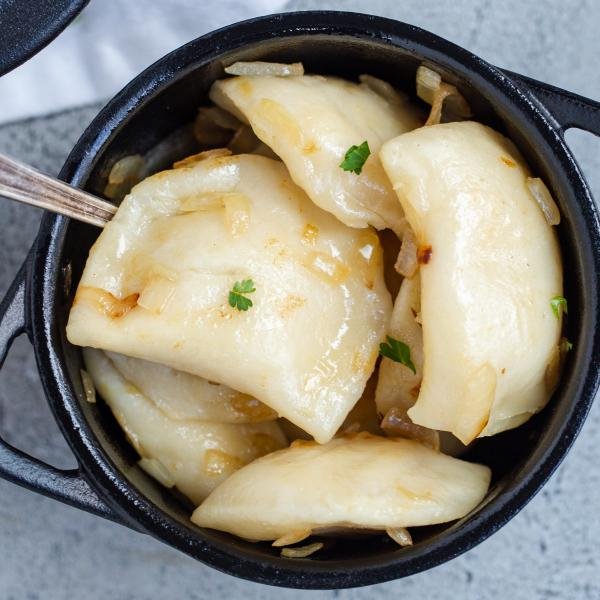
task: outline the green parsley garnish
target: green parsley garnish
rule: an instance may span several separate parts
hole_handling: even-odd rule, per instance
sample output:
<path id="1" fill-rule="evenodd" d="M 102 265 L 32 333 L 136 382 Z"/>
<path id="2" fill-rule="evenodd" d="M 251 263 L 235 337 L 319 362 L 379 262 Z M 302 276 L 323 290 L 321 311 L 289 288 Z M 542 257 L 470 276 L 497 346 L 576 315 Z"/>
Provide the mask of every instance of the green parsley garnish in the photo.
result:
<path id="1" fill-rule="evenodd" d="M 343 170 L 353 172 L 357 175 L 360 174 L 365 163 L 371 152 L 367 141 L 365 141 L 358 146 L 354 145 L 349 148 L 344 157 L 344 159 L 339 165 Z"/>
<path id="2" fill-rule="evenodd" d="M 550 301 L 550 305 L 554 314 L 557 319 L 560 319 L 561 314 L 568 314 L 568 307 L 566 298 L 559 296 L 554 296 Z"/>
<path id="3" fill-rule="evenodd" d="M 379 351 L 381 355 L 404 365 L 408 368 L 416 375 L 416 369 L 411 359 L 409 346 L 400 341 L 388 336 L 387 337 L 387 343 L 381 343 Z"/>
<path id="4" fill-rule="evenodd" d="M 253 306 L 253 302 L 248 298 L 245 295 L 256 291 L 252 279 L 246 279 L 244 280 L 235 282 L 233 288 L 229 293 L 228 300 L 230 306 L 236 308 L 240 311 L 246 311 Z"/>

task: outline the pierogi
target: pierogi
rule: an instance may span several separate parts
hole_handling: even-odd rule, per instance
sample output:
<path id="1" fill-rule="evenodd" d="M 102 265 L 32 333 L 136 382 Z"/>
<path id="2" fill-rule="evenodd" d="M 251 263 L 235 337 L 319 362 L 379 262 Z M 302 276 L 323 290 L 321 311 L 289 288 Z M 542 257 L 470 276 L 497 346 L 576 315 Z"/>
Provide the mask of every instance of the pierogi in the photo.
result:
<path id="1" fill-rule="evenodd" d="M 236 470 L 258 457 L 286 446 L 287 440 L 276 422 L 243 424 L 209 422 L 198 419 L 172 419 L 134 385 L 120 374 L 106 354 L 98 349 L 86 348 L 84 352 L 85 365 L 102 397 L 107 403 L 131 443 L 142 458 L 140 465 L 144 468 L 150 467 L 150 474 L 168 487 L 174 485 L 195 504 L 199 504 L 214 488 Z"/>
<path id="2" fill-rule="evenodd" d="M 420 112 L 410 100 L 399 95 L 385 97 L 375 91 L 371 82 L 358 84 L 337 78 L 307 75 L 298 77 L 240 76 L 217 81 L 213 85 L 210 96 L 214 102 L 249 123 L 257 136 L 283 160 L 290 172 L 292 178 L 307 194 L 314 203 L 333 214 L 346 225 L 362 228 L 372 225 L 378 229 L 388 228 L 396 229 L 402 220 L 402 209 L 383 170 L 377 154 L 383 142 L 423 124 Z M 349 148 L 367 141 L 371 152 L 359 176 L 341 169 L 340 164 Z"/>
<path id="3" fill-rule="evenodd" d="M 318 207 L 293 183 L 281 162 L 255 155 L 219 156 L 213 153 L 204 158 L 200 156 L 177 169 L 156 174 L 134 187 L 92 248 L 73 303 L 67 327 L 68 340 L 77 345 L 95 347 L 162 364 L 222 384 L 260 400 L 322 442 L 330 440 L 360 396 L 376 362 L 378 345 L 385 332 L 391 310 L 391 300 L 383 279 L 381 248 L 375 231 L 350 229 Z M 243 281 L 252 281 L 251 310 L 240 310 L 228 303 L 228 296 Z"/>
<path id="4" fill-rule="evenodd" d="M 527 185 L 529 170 L 512 142 L 490 128 L 473 121 L 427 126 L 389 141 L 381 150 L 381 159 L 418 241 L 421 319 L 423 336 L 423 373 L 418 399 L 408 413 L 413 422 L 424 427 L 452 432 L 464 443 L 520 425 L 547 403 L 556 381 L 549 381 L 548 371 L 556 368 L 562 316 L 553 314 L 551 299 L 562 295 L 562 265 L 556 236 Z"/>
<path id="5" fill-rule="evenodd" d="M 264 456 L 236 472 L 217 488 L 192 515 L 192 521 L 198 525 L 226 531 L 251 540 L 301 539 L 311 534 L 338 528 L 382 530 L 442 523 L 463 517 L 480 503 L 488 489 L 490 478 L 490 468 L 443 455 L 414 441 L 397 438 L 390 439 L 362 433 L 336 438 L 325 445 L 299 440 L 286 449 Z"/>

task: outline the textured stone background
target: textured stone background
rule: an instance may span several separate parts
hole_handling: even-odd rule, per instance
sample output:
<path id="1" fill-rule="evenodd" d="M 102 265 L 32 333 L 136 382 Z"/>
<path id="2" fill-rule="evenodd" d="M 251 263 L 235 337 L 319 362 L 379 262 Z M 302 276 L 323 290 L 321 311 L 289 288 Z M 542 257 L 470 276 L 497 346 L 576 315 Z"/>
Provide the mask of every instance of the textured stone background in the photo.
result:
<path id="1" fill-rule="evenodd" d="M 208 568 L 151 539 L 0 481 L 0 599 L 58 600 L 115 598 L 121 600 L 222 598 L 227 597 L 292 599 L 301 597 L 305 592 L 273 589 L 228 577 Z M 600 598 L 599 555 L 600 521 L 597 514 L 600 471 L 597 448 L 600 407 L 596 406 L 575 446 L 545 489 L 512 521 L 484 544 L 455 560 L 433 570 L 403 580 L 364 589 L 310 593 L 311 598 L 379 599 L 389 598 L 492 599 Z M 595 98 L 600 98 L 600 74 L 596 61 L 600 53 L 600 3 L 593 1 L 462 1 L 447 2 L 374 0 L 323 3 L 311 0 L 290 1 L 288 9 L 334 8 L 370 12 L 417 24 L 464 46 L 496 64 Z M 0 376 L 0 431 L 7 440 L 39 457 L 61 467 L 73 466 L 73 460 L 53 421 L 40 388 L 31 350 L 23 340 L 17 341 Z M 50 173 L 56 173 L 72 145 L 99 108 L 95 106 L 0 127 L 0 150 L 30 163 Z M 0 202 L 0 293 L 6 290 L 35 235 L 40 215 L 37 210 Z M 566 135 L 596 194 L 600 198 L 600 144 L 591 135 L 572 131 Z"/>

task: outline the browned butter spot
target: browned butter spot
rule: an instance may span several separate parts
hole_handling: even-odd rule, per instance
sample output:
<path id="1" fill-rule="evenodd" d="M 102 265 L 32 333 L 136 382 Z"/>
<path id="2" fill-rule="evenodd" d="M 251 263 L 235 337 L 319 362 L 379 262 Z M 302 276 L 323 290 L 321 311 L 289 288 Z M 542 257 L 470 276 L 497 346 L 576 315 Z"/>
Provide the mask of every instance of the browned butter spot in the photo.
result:
<path id="1" fill-rule="evenodd" d="M 262 456 L 278 450 L 281 446 L 276 439 L 269 435 L 264 433 L 256 433 L 252 435 L 251 443 L 251 447 L 254 451 L 254 456 Z"/>
<path id="2" fill-rule="evenodd" d="M 305 144 L 302 150 L 304 154 L 311 154 L 317 151 L 319 148 L 315 141 L 313 139 L 306 144 Z"/>
<path id="3" fill-rule="evenodd" d="M 209 476 L 218 476 L 227 473 L 232 473 L 246 464 L 238 458 L 216 449 L 210 449 L 206 451 L 204 458 L 204 471 Z"/>
<path id="4" fill-rule="evenodd" d="M 501 158 L 502 162 L 509 167 L 514 168 L 517 166 L 515 161 L 508 157 L 503 155 Z"/>
<path id="5" fill-rule="evenodd" d="M 417 251 L 417 259 L 420 264 L 428 264 L 431 258 L 432 254 L 432 245 L 419 245 Z"/>
<path id="6" fill-rule="evenodd" d="M 136 306 L 139 297 L 138 293 L 131 294 L 122 299 L 116 297 L 111 293 L 100 288 L 84 286 L 81 286 L 77 291 L 74 301 L 74 305 L 81 301 L 95 304 L 97 311 L 111 318 L 120 318 L 126 315 L 132 309 Z"/>
<path id="7" fill-rule="evenodd" d="M 248 395 L 240 394 L 232 399 L 231 402 L 232 406 L 236 412 L 240 413 L 248 422 L 258 422 L 277 418 L 277 414 L 268 406 L 256 399 Z"/>

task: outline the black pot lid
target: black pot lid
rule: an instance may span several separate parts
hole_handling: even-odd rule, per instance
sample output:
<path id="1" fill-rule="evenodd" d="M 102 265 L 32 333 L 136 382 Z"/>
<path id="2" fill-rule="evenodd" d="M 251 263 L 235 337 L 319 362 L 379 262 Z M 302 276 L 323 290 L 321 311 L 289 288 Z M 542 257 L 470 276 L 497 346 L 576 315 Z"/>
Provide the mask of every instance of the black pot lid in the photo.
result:
<path id="1" fill-rule="evenodd" d="M 0 0 L 0 76 L 20 65 L 42 49 L 56 37 L 79 13 L 87 4 L 90 0 Z"/>

